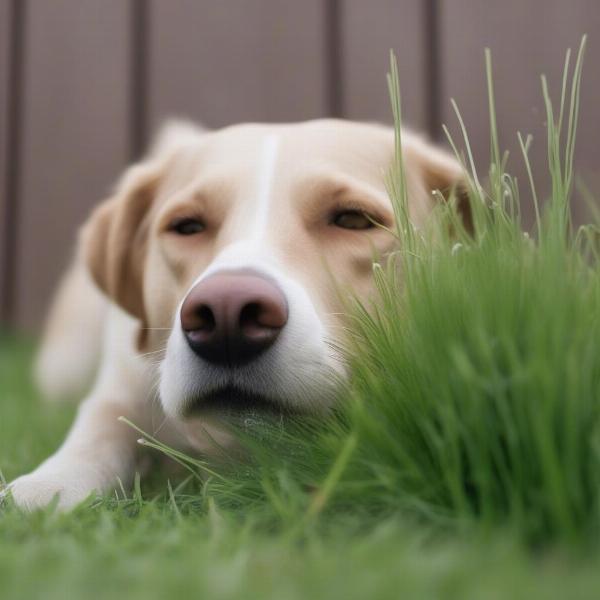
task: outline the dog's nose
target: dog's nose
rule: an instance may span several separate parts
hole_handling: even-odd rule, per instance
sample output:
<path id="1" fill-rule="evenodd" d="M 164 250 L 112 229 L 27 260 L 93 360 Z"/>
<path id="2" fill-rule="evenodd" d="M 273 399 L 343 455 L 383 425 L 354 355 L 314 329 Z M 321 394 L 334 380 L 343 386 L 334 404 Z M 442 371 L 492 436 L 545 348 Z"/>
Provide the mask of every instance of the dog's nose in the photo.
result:
<path id="1" fill-rule="evenodd" d="M 249 362 L 271 346 L 287 322 L 288 318 L 287 302 L 282 292 L 272 283 L 263 277 L 252 273 L 237 272 L 217 274 L 204 279 L 191 289 L 183 303 L 180 314 L 182 328 L 188 344 L 195 353 L 208 362 L 236 366 Z"/>

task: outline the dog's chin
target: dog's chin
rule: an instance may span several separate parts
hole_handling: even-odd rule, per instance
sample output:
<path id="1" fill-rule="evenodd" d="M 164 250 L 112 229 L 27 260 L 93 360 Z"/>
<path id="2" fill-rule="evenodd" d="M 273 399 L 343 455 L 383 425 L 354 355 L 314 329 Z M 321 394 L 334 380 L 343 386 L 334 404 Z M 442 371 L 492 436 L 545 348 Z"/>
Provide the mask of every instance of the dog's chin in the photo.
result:
<path id="1" fill-rule="evenodd" d="M 189 441 L 195 449 L 207 454 L 219 454 L 223 449 L 232 450 L 238 448 L 238 435 L 240 431 L 257 432 L 262 428 L 267 429 L 275 425 L 280 425 L 285 419 L 297 416 L 299 412 L 283 406 L 275 400 L 252 394 L 229 386 L 197 399 L 190 405 L 184 420 L 184 429 Z"/>
<path id="2" fill-rule="evenodd" d="M 238 389 L 232 386 L 227 386 L 195 400 L 190 406 L 186 417 L 192 419 L 196 417 L 216 419 L 229 424 L 247 427 L 252 425 L 256 422 L 270 421 L 274 419 L 280 419 L 297 413 L 276 400 Z"/>

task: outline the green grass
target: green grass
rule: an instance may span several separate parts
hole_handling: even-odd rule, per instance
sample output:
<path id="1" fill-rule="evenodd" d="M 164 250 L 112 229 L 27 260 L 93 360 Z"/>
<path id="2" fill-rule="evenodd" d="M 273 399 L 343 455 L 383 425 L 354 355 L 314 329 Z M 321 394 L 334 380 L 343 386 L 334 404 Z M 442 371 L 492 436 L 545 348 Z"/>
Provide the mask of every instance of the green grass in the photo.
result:
<path id="1" fill-rule="evenodd" d="M 190 470 L 167 483 L 168 473 L 158 470 L 151 480 L 138 481 L 132 493 L 91 500 L 71 514 L 24 514 L 8 504 L 0 514 L 0 597 L 109 597 L 119 593 L 131 598 L 187 596 L 262 598 L 596 598 L 600 583 L 600 360 L 600 273 L 597 225 L 574 229 L 569 216 L 582 51 L 571 70 L 569 56 L 556 111 L 543 84 L 548 113 L 548 151 L 552 196 L 542 208 L 534 191 L 506 174 L 506 157 L 498 149 L 489 54 L 491 166 L 485 191 L 479 183 L 484 177 L 471 171 L 468 183 L 475 231 L 465 231 L 455 202 L 442 203 L 428 228 L 415 231 L 408 222 L 400 143 L 388 182 L 397 217 L 400 251 L 374 267 L 381 303 L 376 311 L 354 304 L 348 355 L 354 372 L 338 413 L 328 422 L 307 422 L 240 432 L 254 453 L 253 464 L 215 466 L 187 456 L 174 456 Z M 74 410 L 41 404 L 29 384 L 30 345 L 8 338 L 0 344 L 0 465 L 7 480 L 29 469 L 59 445 Z M 525 201 L 534 203 L 536 230 L 525 236 L 519 212 Z M 402 117 L 394 67 L 389 83 L 397 125 Z M 472 164 L 467 138 L 453 142 L 468 170 Z M 174 453 L 145 437 L 151 453 Z M 520 135 L 525 161 L 530 140 Z"/>
<path id="2" fill-rule="evenodd" d="M 9 507 L 0 514 L 0 598 L 43 598 L 48 599 L 125 597 L 135 599 L 184 597 L 285 599 L 316 598 L 455 598 L 460 600 L 490 598 L 543 599 L 593 598 L 600 583 L 597 555 L 582 555 L 556 545 L 533 553 L 511 535 L 496 532 L 493 536 L 436 534 L 434 528 L 398 514 L 377 519 L 347 512 L 295 533 L 289 525 L 265 526 L 265 515 L 245 514 L 204 502 L 184 489 L 176 493 L 177 509 L 160 490 L 165 481 L 155 481 L 146 492 L 118 502 L 111 499 L 95 500 L 71 514 L 62 515 L 47 511 L 29 516 Z M 0 459 L 8 479 L 35 465 L 59 444 L 72 416 L 72 409 L 45 406 L 31 390 L 27 374 L 31 347 L 17 341 L 4 340 L 0 346 L 0 432 Z"/>

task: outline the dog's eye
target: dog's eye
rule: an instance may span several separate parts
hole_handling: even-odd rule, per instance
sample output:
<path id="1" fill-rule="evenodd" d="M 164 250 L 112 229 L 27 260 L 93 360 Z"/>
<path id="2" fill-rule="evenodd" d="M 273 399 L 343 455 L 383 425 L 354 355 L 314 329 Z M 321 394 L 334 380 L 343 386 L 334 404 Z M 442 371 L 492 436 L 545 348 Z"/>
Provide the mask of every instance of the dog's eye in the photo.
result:
<path id="1" fill-rule="evenodd" d="M 374 225 L 373 220 L 368 217 L 365 213 L 356 210 L 338 211 L 333 217 L 332 224 L 338 227 L 346 229 L 360 230 L 371 229 Z"/>
<path id="2" fill-rule="evenodd" d="M 197 218 L 181 218 L 172 222 L 169 228 L 170 230 L 179 235 L 188 236 L 198 234 L 205 230 L 205 224 Z"/>

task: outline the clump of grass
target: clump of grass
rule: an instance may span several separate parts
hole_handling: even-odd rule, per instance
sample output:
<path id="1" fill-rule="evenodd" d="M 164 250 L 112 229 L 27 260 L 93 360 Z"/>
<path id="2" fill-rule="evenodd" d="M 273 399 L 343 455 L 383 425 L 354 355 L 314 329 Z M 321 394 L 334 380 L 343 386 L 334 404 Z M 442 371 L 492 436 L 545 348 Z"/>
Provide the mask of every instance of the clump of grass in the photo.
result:
<path id="1" fill-rule="evenodd" d="M 467 176 L 475 231 L 465 231 L 455 206 L 442 206 L 428 231 L 415 231 L 408 218 L 400 152 L 390 178 L 390 190 L 396 209 L 402 248 L 399 260 L 375 271 L 382 304 L 375 312 L 360 309 L 354 327 L 353 397 L 351 428 L 359 440 L 359 460 L 370 477 L 371 493 L 386 495 L 390 504 L 409 505 L 428 518 L 490 527 L 509 524 L 531 540 L 553 537 L 572 540 L 597 534 L 600 498 L 600 274 L 596 225 L 573 230 L 570 219 L 574 144 L 577 122 L 584 39 L 568 86 L 570 57 L 567 53 L 558 117 L 554 113 L 546 82 L 542 79 L 548 126 L 548 154 L 552 193 L 542 212 L 538 206 L 535 189 L 530 190 L 538 219 L 532 237 L 522 230 L 519 214 L 520 200 L 515 180 L 505 172 L 506 161 L 498 149 L 490 58 L 487 54 L 491 133 L 491 167 L 486 191 L 472 169 Z M 394 64 L 390 81 L 397 131 L 399 137 L 400 105 Z M 465 132 L 466 165 L 473 165 Z M 520 136 L 528 171 L 527 145 Z M 397 279 L 399 261 L 404 285 Z"/>
<path id="2" fill-rule="evenodd" d="M 455 199 L 441 203 L 426 229 L 416 230 L 410 220 L 402 159 L 401 108 L 396 65 L 393 57 L 389 83 L 396 128 L 396 159 L 387 181 L 395 212 L 399 252 L 373 268 L 381 303 L 375 309 L 356 304 L 348 351 L 353 375 L 335 418 L 326 424 L 303 423 L 252 441 L 257 464 L 204 482 L 204 495 L 223 506 L 253 508 L 297 529 L 318 521 L 319 515 L 344 512 L 366 515 L 401 512 L 442 528 L 474 527 L 485 531 L 507 526 L 528 541 L 585 541 L 597 536 L 600 520 L 600 272 L 597 225 L 590 225 L 574 231 L 569 217 L 584 38 L 572 71 L 568 52 L 557 113 L 554 109 L 545 79 L 541 79 L 548 124 L 548 167 L 553 189 L 549 201 L 540 207 L 528 159 L 530 139 L 518 134 L 536 218 L 535 229 L 530 235 L 521 226 L 519 186 L 506 171 L 506 155 L 499 150 L 490 55 L 486 54 L 490 116 L 491 164 L 485 189 L 475 169 L 466 130 L 456 107 L 465 153 L 458 152 L 459 143 L 448 137 L 464 167 L 473 227 L 465 227 Z M 193 471 L 207 466 L 188 462 Z"/>

